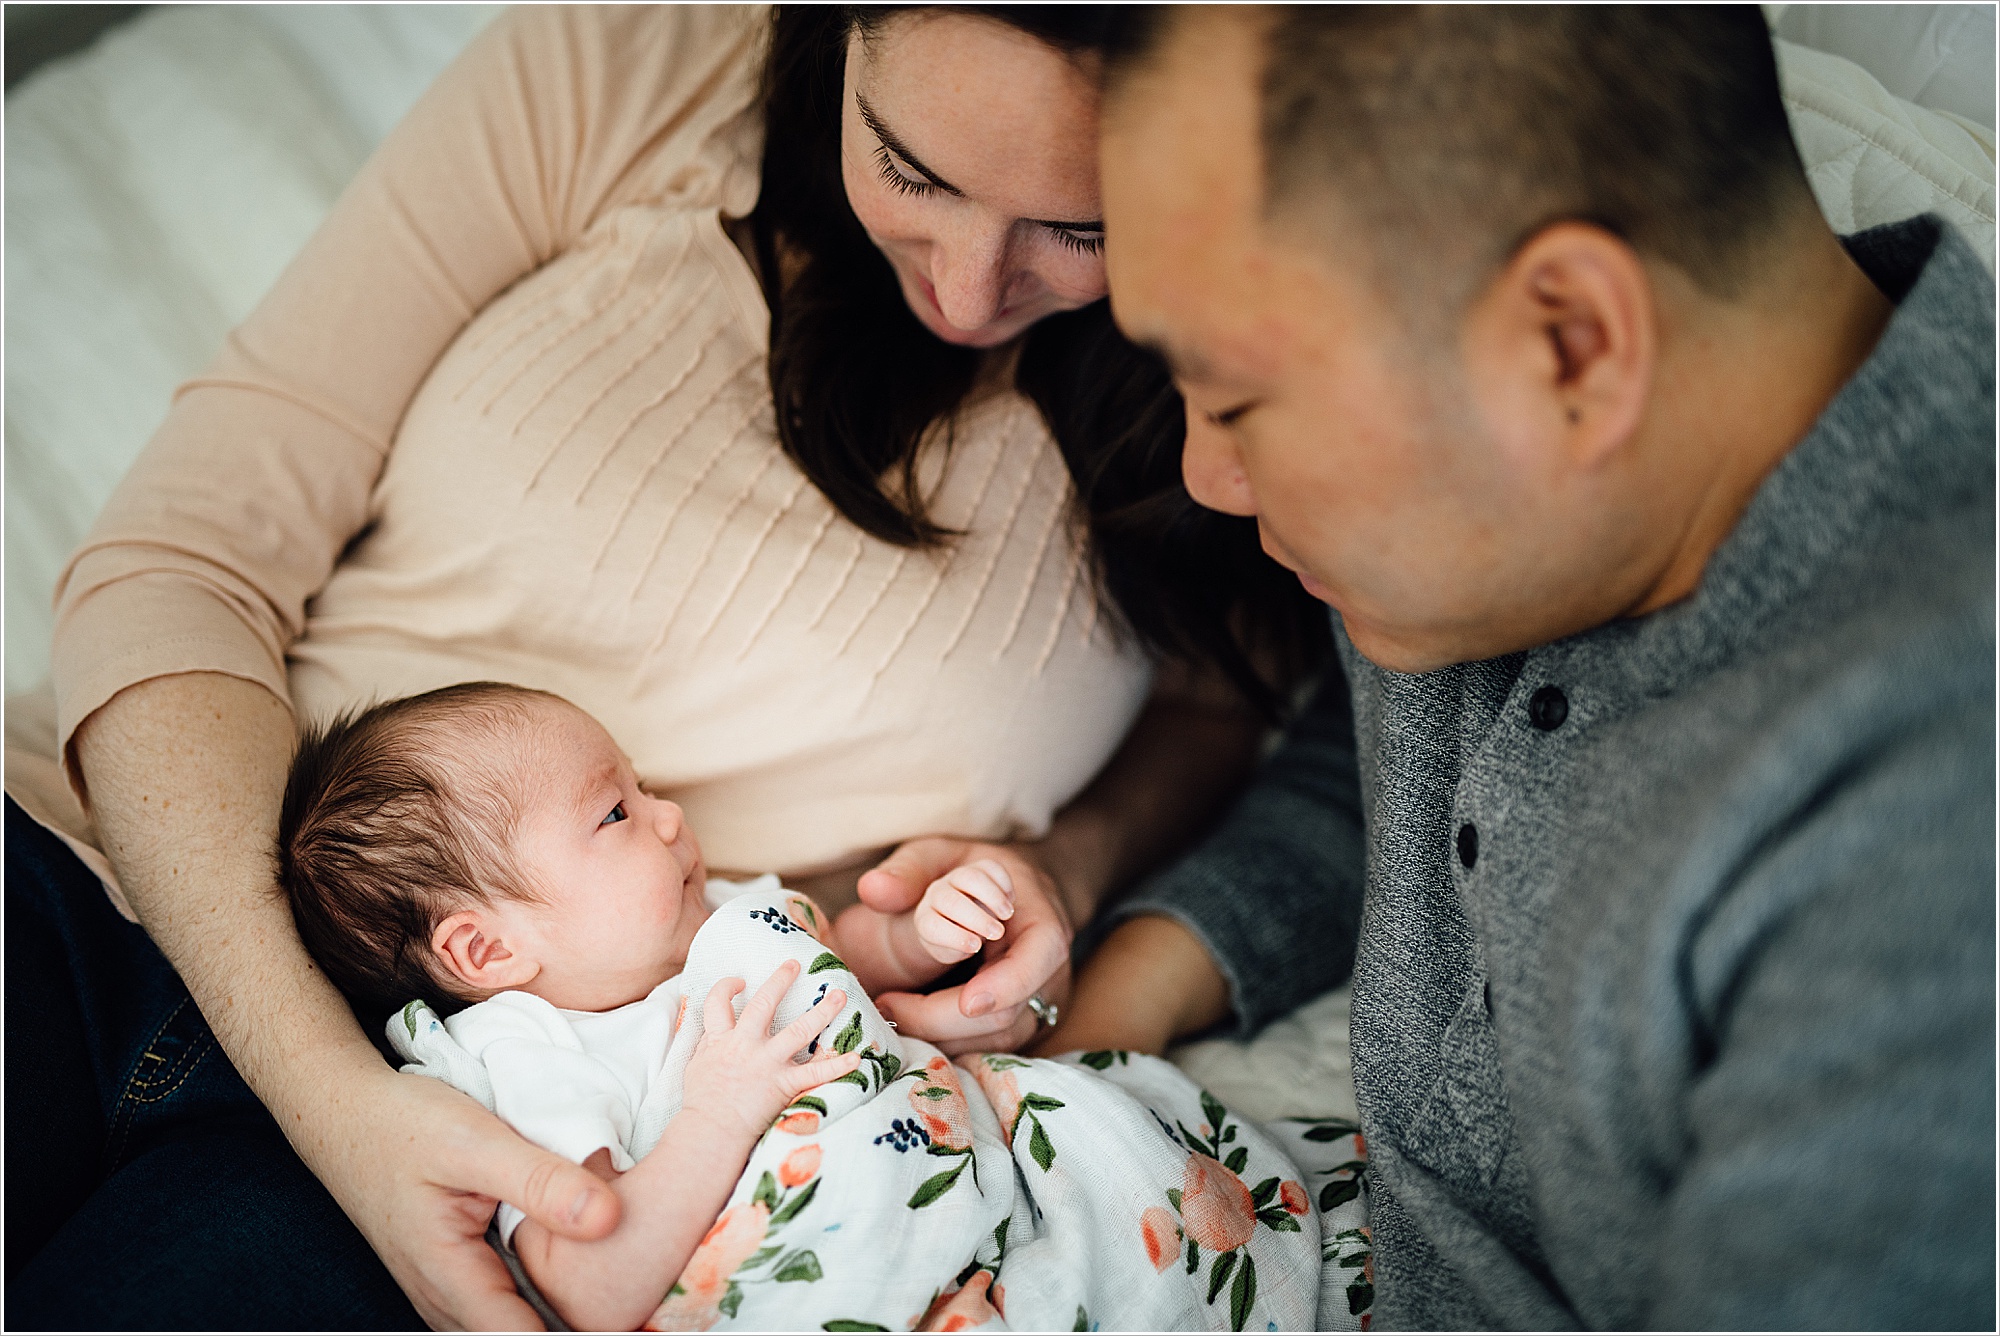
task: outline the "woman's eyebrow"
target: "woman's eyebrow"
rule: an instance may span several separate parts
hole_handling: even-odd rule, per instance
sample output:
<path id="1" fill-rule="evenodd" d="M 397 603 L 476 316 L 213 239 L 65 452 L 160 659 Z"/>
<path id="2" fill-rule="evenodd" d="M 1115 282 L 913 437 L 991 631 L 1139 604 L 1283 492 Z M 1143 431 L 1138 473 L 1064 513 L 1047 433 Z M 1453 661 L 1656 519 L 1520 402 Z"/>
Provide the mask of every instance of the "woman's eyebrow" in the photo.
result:
<path id="1" fill-rule="evenodd" d="M 856 90 L 856 103 L 861 118 L 882 144 L 930 182 L 934 186 L 952 195 L 963 198 L 965 193 L 947 181 L 923 163 L 881 118 L 864 96 Z M 1038 219 L 1028 219 L 1039 226 L 1059 230 L 1079 232 L 1103 231 L 1102 220 L 1077 221 Z"/>

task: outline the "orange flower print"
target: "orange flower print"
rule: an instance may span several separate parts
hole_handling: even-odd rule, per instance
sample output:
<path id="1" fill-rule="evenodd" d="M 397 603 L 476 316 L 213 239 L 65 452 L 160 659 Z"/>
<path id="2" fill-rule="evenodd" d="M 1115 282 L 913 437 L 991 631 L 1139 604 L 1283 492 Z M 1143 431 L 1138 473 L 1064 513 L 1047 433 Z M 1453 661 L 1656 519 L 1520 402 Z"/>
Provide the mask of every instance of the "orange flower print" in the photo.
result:
<path id="1" fill-rule="evenodd" d="M 1258 1219 L 1249 1190 L 1235 1173 L 1218 1161 L 1204 1154 L 1190 1154 L 1185 1167 L 1180 1210 L 1185 1231 L 1203 1248 L 1216 1252 L 1227 1252 L 1249 1242 Z"/>
<path id="2" fill-rule="evenodd" d="M 1304 1185 L 1298 1182 L 1287 1180 L 1279 1186 L 1279 1197 L 1285 1209 L 1293 1215 L 1306 1215 L 1309 1210 L 1309 1202 Z"/>
<path id="3" fill-rule="evenodd" d="M 1162 1272 L 1180 1256 L 1180 1241 L 1178 1228 L 1172 1215 L 1163 1207 L 1151 1206 L 1143 1212 L 1140 1219 L 1140 1229 L 1148 1260 L 1157 1272 Z"/>
<path id="4" fill-rule="evenodd" d="M 816 1143 L 795 1149 L 781 1162 L 777 1175 L 778 1182 L 786 1189 L 797 1187 L 813 1178 L 818 1173 L 823 1153 Z"/>
<path id="5" fill-rule="evenodd" d="M 931 1059 L 923 1070 L 923 1080 L 910 1091 L 909 1101 L 934 1146 L 956 1151 L 968 1149 L 972 1141 L 970 1113 L 963 1090 L 949 1060 L 940 1056 Z"/>
<path id="6" fill-rule="evenodd" d="M 914 1326 L 914 1330 L 930 1332 L 959 1332 L 971 1329 L 1002 1316 L 987 1296 L 994 1279 L 993 1272 L 982 1268 L 971 1276 L 963 1287 L 941 1292 Z"/>
<path id="7" fill-rule="evenodd" d="M 707 1331 L 720 1317 L 719 1304 L 735 1271 L 763 1244 L 771 1210 L 763 1203 L 755 1201 L 728 1208 L 713 1226 L 689 1260 L 675 1288 L 647 1322 L 646 1329 L 660 1331 Z"/>
<path id="8" fill-rule="evenodd" d="M 808 1109 L 786 1113 L 778 1119 L 775 1125 L 779 1130 L 793 1135 L 806 1136 L 816 1134 L 820 1125 L 820 1113 Z"/>
<path id="9" fill-rule="evenodd" d="M 678 1034 L 686 1017 L 689 1003 L 688 997 L 684 995 L 680 999 L 673 1027 L 674 1034 Z"/>
<path id="10" fill-rule="evenodd" d="M 796 925 L 815 939 L 823 942 L 821 923 L 818 911 L 810 902 L 799 896 L 789 895 L 784 899 L 787 915 Z"/>
<path id="11" fill-rule="evenodd" d="M 1364 1135 L 1358 1130 L 1353 1134 L 1354 1146 L 1354 1158 L 1359 1159 L 1366 1159 L 1366 1144 Z"/>
<path id="12" fill-rule="evenodd" d="M 1019 1113 L 1020 1093 L 1017 1080 L 1011 1070 L 994 1071 L 988 1065 L 983 1054 L 971 1055 L 969 1068 L 977 1083 L 993 1106 L 998 1117 L 1003 1134 L 1011 1138 L 1016 1128 Z"/>

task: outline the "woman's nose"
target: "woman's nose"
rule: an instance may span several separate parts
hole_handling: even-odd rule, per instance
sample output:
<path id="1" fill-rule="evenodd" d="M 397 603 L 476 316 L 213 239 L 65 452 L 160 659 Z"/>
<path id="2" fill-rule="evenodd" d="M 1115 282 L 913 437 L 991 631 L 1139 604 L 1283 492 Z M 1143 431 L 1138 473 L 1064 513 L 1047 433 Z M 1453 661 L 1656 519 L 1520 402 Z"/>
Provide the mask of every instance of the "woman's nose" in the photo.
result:
<path id="1" fill-rule="evenodd" d="M 932 279 L 939 308 L 947 322 L 959 330 L 977 330 L 993 322 L 1001 314 L 1010 282 L 1008 233 L 1003 229 L 980 228 L 939 242 L 934 252 Z"/>
<path id="2" fill-rule="evenodd" d="M 1182 468 L 1185 485 L 1192 498 L 1207 508 L 1231 515 L 1252 516 L 1257 513 L 1256 499 L 1247 479 L 1236 443 L 1227 430 L 1210 421 L 1207 415 L 1189 406 Z"/>

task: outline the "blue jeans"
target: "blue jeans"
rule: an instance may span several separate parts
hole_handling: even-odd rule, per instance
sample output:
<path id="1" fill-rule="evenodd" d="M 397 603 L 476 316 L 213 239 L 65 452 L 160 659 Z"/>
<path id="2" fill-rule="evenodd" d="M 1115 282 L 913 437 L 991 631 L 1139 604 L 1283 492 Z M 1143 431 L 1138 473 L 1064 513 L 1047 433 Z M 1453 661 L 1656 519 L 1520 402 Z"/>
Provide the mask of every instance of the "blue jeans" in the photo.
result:
<path id="1" fill-rule="evenodd" d="M 181 981 L 145 933 L 112 910 L 99 882 L 64 845 L 8 801 L 6 806 L 5 1325 L 18 1329 L 416 1329 L 422 1322 L 364 1239 L 292 1150 L 272 1119 L 229 1062 Z"/>

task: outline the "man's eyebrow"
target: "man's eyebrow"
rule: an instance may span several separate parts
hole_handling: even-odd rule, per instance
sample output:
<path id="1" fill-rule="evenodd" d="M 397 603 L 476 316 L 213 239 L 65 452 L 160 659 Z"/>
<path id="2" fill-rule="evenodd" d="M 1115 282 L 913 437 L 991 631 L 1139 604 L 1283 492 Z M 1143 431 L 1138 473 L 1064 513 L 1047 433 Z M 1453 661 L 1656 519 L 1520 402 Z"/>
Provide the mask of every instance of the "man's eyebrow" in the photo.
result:
<path id="1" fill-rule="evenodd" d="M 963 192 L 933 171 L 916 157 L 907 146 L 882 120 L 865 98 L 856 90 L 856 102 L 859 113 L 864 122 L 883 144 L 936 187 L 952 195 L 963 197 Z"/>
<path id="2" fill-rule="evenodd" d="M 857 89 L 856 102 L 860 117 L 882 144 L 939 189 L 962 199 L 964 193 L 923 163 L 882 119 L 865 97 Z M 1039 226 L 1056 230 L 1080 232 L 1100 232 L 1104 230 L 1102 219 L 1083 221 L 1028 219 Z"/>

